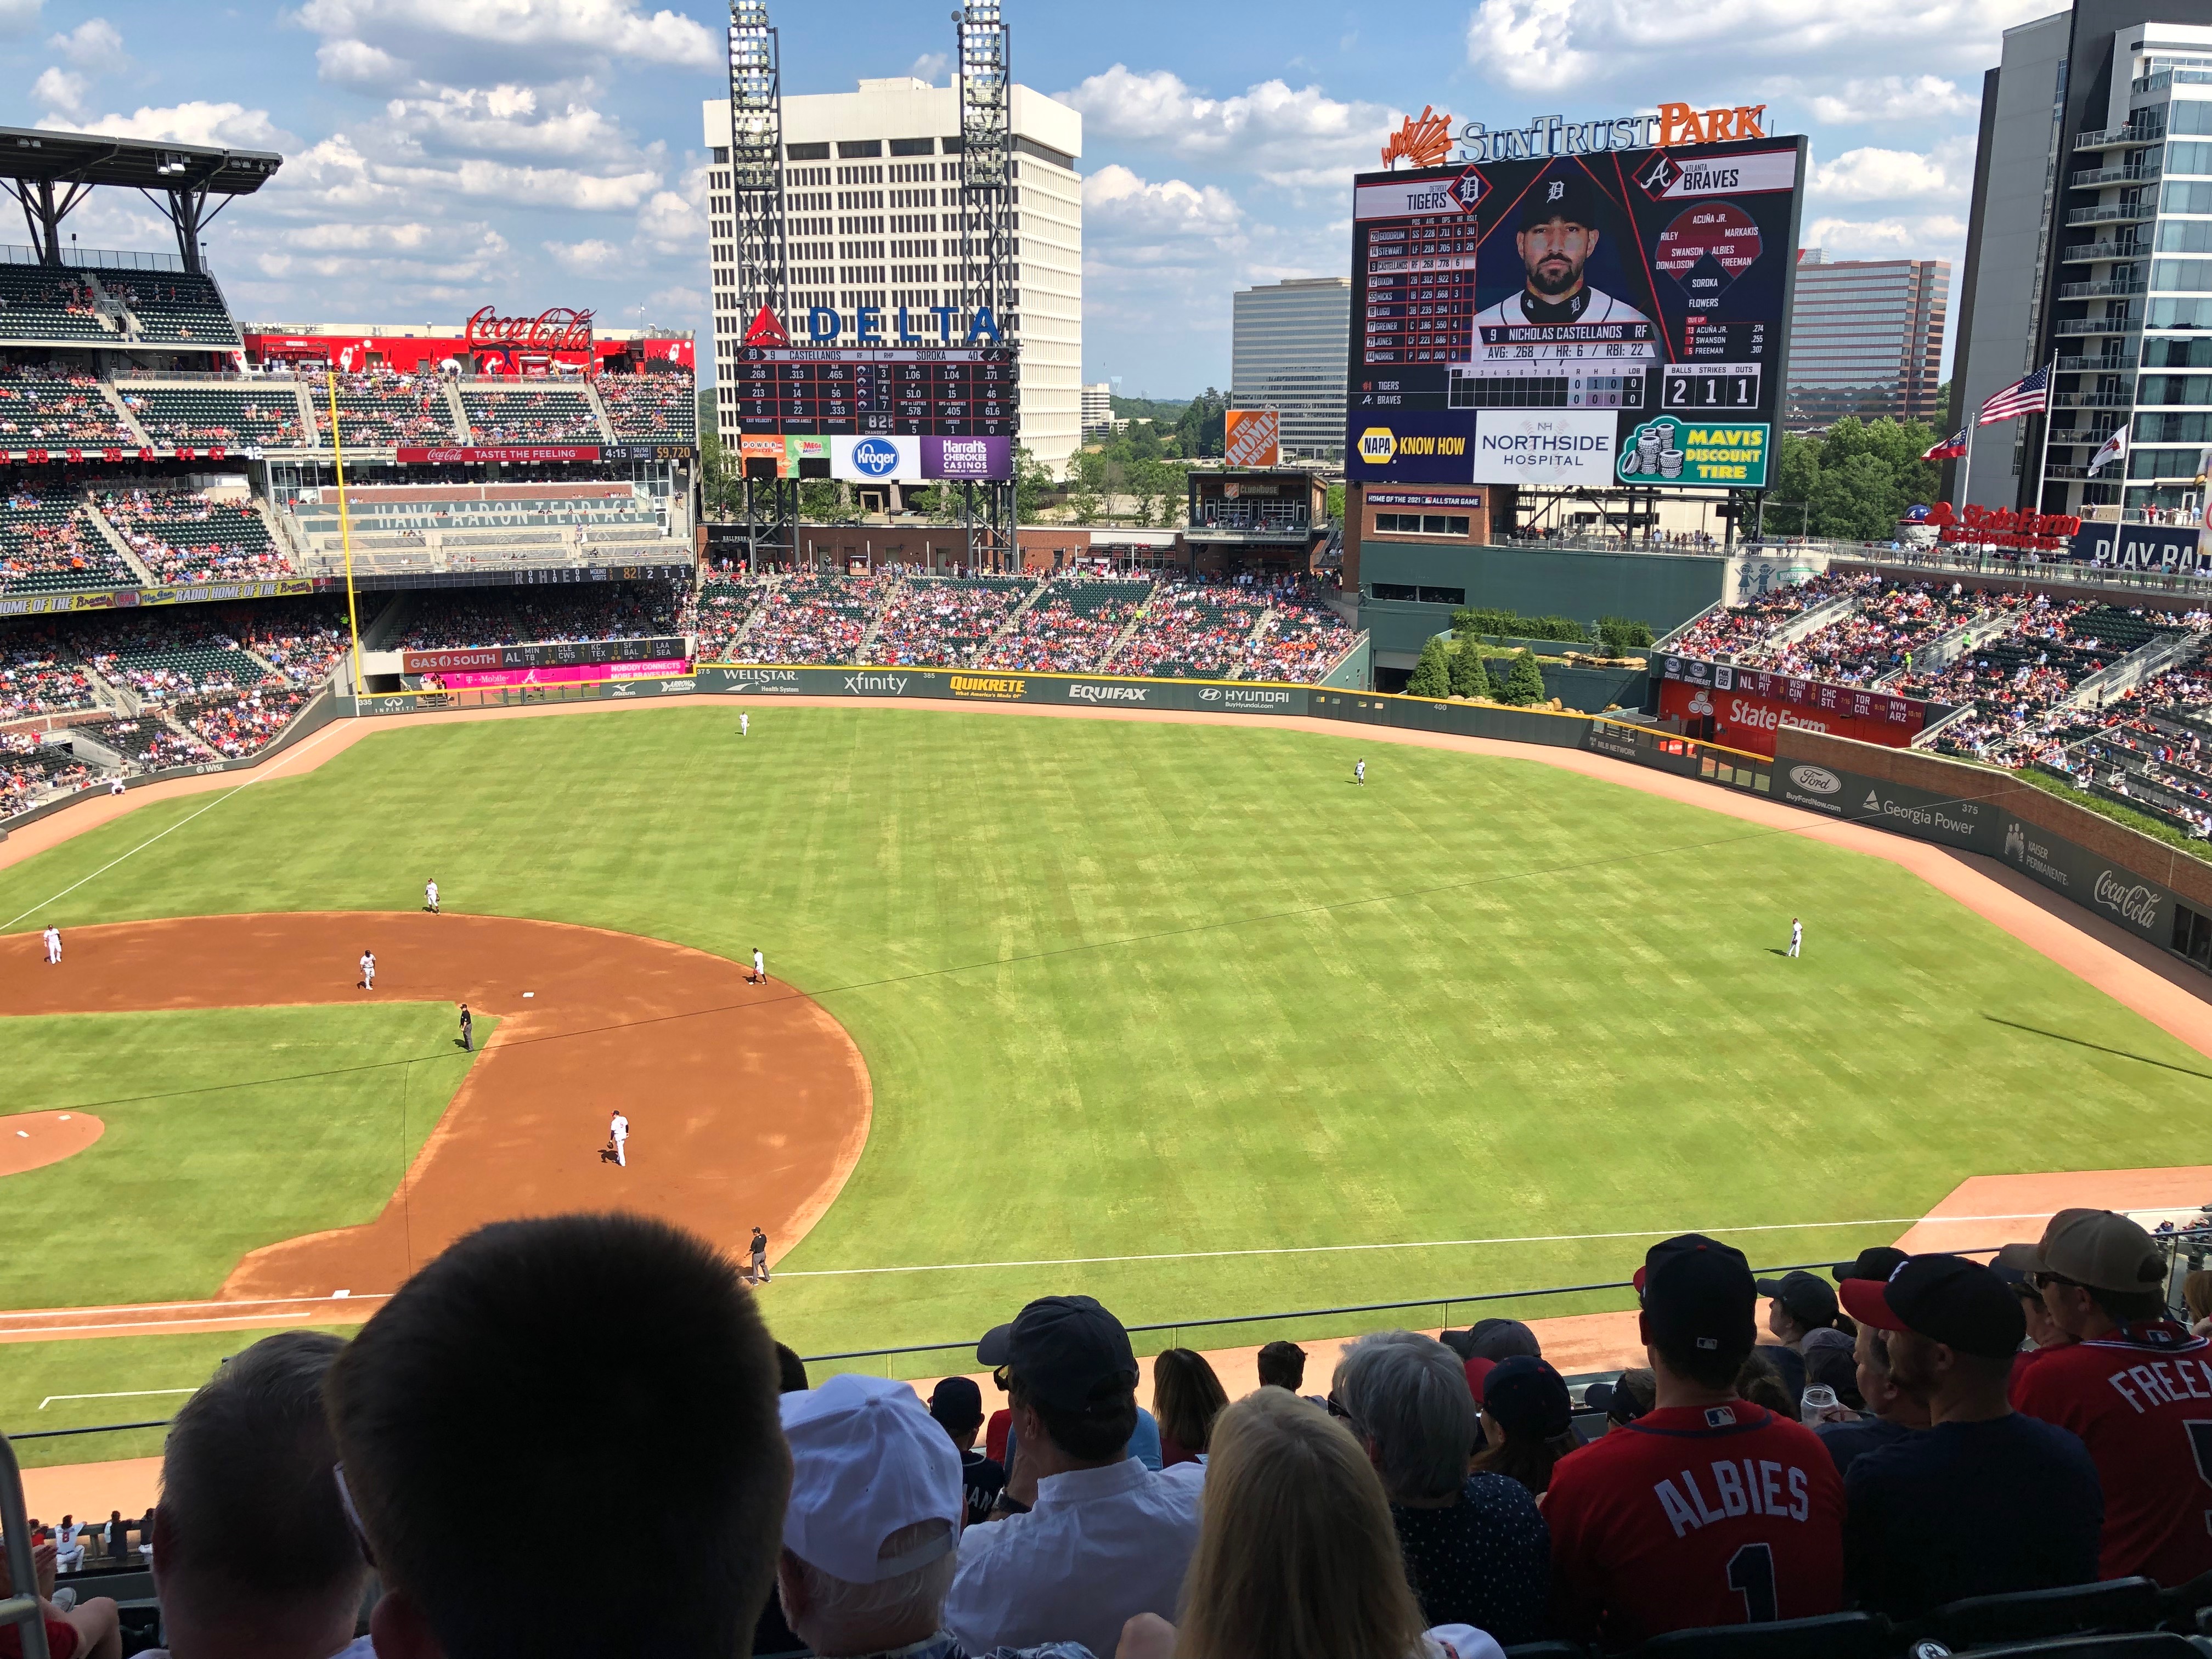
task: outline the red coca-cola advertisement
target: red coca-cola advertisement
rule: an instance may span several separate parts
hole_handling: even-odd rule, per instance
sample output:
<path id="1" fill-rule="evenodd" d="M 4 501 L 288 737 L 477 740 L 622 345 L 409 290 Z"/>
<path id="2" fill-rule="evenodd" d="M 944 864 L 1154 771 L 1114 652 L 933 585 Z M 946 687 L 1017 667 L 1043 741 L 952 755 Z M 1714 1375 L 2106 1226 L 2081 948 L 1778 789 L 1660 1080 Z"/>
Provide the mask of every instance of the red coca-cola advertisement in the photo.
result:
<path id="1" fill-rule="evenodd" d="M 1786 682 L 1806 694 L 1796 699 L 1776 694 L 1782 687 L 1770 685 L 1768 696 L 1744 687 L 1743 678 L 1724 674 L 1734 682 L 1727 688 L 1669 678 L 1661 681 L 1659 710 L 1662 719 L 1680 718 L 1685 732 L 1706 737 L 1712 742 L 1771 757 L 1775 751 L 1775 731 L 1784 724 L 1892 747 L 1908 748 L 1926 722 L 1926 703 L 1801 680 Z"/>

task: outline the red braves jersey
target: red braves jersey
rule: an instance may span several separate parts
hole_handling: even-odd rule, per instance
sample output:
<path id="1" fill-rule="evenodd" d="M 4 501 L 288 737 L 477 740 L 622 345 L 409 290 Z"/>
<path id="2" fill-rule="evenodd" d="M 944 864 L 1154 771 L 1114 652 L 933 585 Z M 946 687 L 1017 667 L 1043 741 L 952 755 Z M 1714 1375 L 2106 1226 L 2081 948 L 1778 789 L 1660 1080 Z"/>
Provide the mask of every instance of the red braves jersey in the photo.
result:
<path id="1" fill-rule="evenodd" d="M 1844 1488 L 1832 1456 L 1811 1430 L 1753 1404 L 1739 1401 L 1718 1407 L 1666 1408 L 1651 1412 L 1562 1459 L 1554 1470 L 1543 1507 L 1552 1533 L 1555 1614 L 1562 1633 L 1601 1636 L 1610 1647 L 1675 1630 L 1813 1616 L 1835 1612 L 1842 1602 Z"/>
<path id="2" fill-rule="evenodd" d="M 2050 1350 L 2014 1380 L 2015 1408 L 2073 1431 L 2085 1443 L 2097 1468 L 2106 1499 L 2100 1571 L 2106 1578 L 2142 1574 L 2171 1588 L 2212 1569 L 2212 1344 L 2167 1322 L 2160 1322 Z"/>

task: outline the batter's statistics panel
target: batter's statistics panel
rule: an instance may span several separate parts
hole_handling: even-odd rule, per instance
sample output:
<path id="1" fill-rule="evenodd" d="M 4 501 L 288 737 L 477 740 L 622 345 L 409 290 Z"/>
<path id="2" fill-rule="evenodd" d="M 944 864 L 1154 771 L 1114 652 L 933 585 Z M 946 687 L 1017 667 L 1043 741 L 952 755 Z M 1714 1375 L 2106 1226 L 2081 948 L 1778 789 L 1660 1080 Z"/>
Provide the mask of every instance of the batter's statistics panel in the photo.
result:
<path id="1" fill-rule="evenodd" d="M 1356 178 L 1346 468 L 1367 482 L 1765 488 L 1781 384 L 1807 141 L 1784 137 L 1364 174 Z"/>
<path id="2" fill-rule="evenodd" d="M 748 434 L 802 432 L 841 435 L 1012 436 L 1018 431 L 1018 364 L 1012 348 L 744 348 L 740 349 L 733 373 L 742 431 Z"/>

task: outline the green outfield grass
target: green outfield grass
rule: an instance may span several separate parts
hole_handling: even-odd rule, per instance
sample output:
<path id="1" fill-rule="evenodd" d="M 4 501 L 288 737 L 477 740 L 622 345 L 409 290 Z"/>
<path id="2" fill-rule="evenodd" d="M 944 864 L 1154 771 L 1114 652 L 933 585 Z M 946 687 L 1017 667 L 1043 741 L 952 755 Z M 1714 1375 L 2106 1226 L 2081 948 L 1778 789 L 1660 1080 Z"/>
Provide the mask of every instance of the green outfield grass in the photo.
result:
<path id="1" fill-rule="evenodd" d="M 373 1220 L 457 1090 L 471 1058 L 453 1048 L 448 1006 L 417 1003 L 0 1018 L 0 1064 L 10 1109 L 78 1109 L 99 1115 L 106 1128 L 94 1146 L 62 1162 L 8 1177 L 0 1188 L 0 1307 L 78 1306 L 211 1297 L 246 1252 L 294 1236 Z"/>
<path id="2" fill-rule="evenodd" d="M 1759 1227 L 1740 1240 L 1763 1263 L 1833 1259 L 1889 1237 L 1970 1174 L 2187 1163 L 2212 1121 L 2212 1063 L 1891 865 L 1537 764 L 1261 729 L 781 708 L 755 701 L 751 738 L 738 738 L 735 706 L 417 727 L 376 734 L 311 775 L 151 805 L 0 875 L 0 919 L 27 909 L 174 823 L 182 826 L 15 927 L 221 911 L 412 908 L 434 872 L 450 908 L 559 919 L 667 938 L 740 959 L 757 943 L 775 974 L 819 996 L 861 1045 L 877 1090 L 872 1139 L 846 1192 L 765 1291 L 777 1333 L 806 1353 L 969 1336 L 1043 1291 L 1090 1291 L 1132 1322 L 1624 1279 L 1646 1241 L 1589 1235 Z M 1185 1337 L 1226 1346 L 1275 1334 L 1243 1326 Z M 1782 958 L 1791 915 L 1806 918 L 1806 956 Z M 1425 1247 L 1270 1255 L 1346 1244 Z"/>

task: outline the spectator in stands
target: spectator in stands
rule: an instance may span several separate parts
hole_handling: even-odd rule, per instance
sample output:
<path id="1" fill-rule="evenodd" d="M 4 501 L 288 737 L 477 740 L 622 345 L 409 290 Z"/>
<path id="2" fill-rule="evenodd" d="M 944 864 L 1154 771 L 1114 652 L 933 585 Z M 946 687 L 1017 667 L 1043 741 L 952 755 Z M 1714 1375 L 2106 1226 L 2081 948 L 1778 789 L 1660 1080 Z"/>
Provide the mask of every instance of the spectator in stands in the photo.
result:
<path id="1" fill-rule="evenodd" d="M 1528 1488 L 1505 1475 L 1468 1470 L 1469 1449 L 1475 1443 L 1476 1412 L 1462 1361 L 1439 1342 L 1413 1332 L 1389 1331 L 1365 1336 L 1347 1348 L 1335 1371 L 1330 1402 L 1376 1466 L 1386 1492 L 1407 1577 L 1429 1625 L 1473 1624 L 1507 1646 L 1545 1635 L 1550 1547 L 1546 1522 Z"/>
<path id="2" fill-rule="evenodd" d="M 1835 1462 L 1838 1474 L 1848 1479 L 1853 1462 L 1863 1454 L 1893 1443 L 1929 1426 L 1929 1419 L 1926 1403 L 1899 1386 L 1890 1370 L 1889 1345 L 1880 1331 L 1861 1322 L 1854 1343 L 1857 1390 L 1864 1413 L 1854 1418 L 1815 1424 L 1814 1430 Z"/>
<path id="3" fill-rule="evenodd" d="M 1654 1244 L 1634 1279 L 1642 1303 L 1639 1327 L 1655 1376 L 1655 1408 L 1559 1461 L 1546 1497 L 1545 1515 L 1553 1532 L 1556 1620 L 1567 1634 L 1601 1636 L 1608 1645 L 1624 1645 L 1674 1629 L 1820 1615 L 1837 1610 L 1841 1600 L 1842 1480 L 1817 1438 L 1797 1421 L 1741 1401 L 1733 1382 L 1754 1344 L 1757 1289 L 1745 1258 L 1731 1247 L 1692 1233 Z"/>
<path id="4" fill-rule="evenodd" d="M 1785 1416 L 1796 1418 L 1801 1411 L 1800 1399 L 1793 1396 L 1782 1380 L 1778 1367 L 1769 1356 L 1784 1351 L 1763 1345 L 1747 1357 L 1735 1378 L 1735 1392 L 1746 1401 Z"/>
<path id="5" fill-rule="evenodd" d="M 74 1522 L 73 1515 L 65 1513 L 55 1533 L 58 1571 L 72 1572 L 82 1569 L 86 1552 L 78 1537 L 82 1529 Z"/>
<path id="6" fill-rule="evenodd" d="M 984 1421 L 980 1388 L 970 1377 L 955 1376 L 940 1380 L 932 1395 L 929 1413 L 949 1437 L 961 1458 L 961 1472 L 966 1502 L 968 1525 L 987 1522 L 1007 1478 L 1003 1466 L 975 1447 Z"/>
<path id="7" fill-rule="evenodd" d="M 56 1602 L 56 1544 L 45 1538 L 34 1520 L 29 1523 L 35 1590 L 41 1602 L 41 1616 L 51 1659 L 119 1659 L 121 1646 L 119 1609 L 112 1598 L 94 1597 L 64 1608 Z M 20 1659 L 24 1650 L 20 1626 L 0 1626 L 0 1659 Z M 12 1578 L 4 1549 L 0 1549 L 0 1600 L 13 1595 Z"/>
<path id="8" fill-rule="evenodd" d="M 1210 1464 L 1203 1528 L 1184 1592 L 1179 1626 L 1145 1614 L 1131 1621 L 1118 1652 L 1127 1659 L 1421 1659 L 1425 1620 L 1391 1541 L 1389 1507 L 1375 1470 L 1342 1426 L 1279 1391 L 1264 1388 L 1224 1411 Z M 1465 1629 L 1435 1632 L 1466 1659 L 1497 1654 L 1494 1646 Z"/>
<path id="9" fill-rule="evenodd" d="M 2212 1569 L 2212 1530 L 2206 1528 L 2204 1493 L 2196 1474 L 2203 1468 L 2192 1423 L 2207 1416 L 2206 1399 L 2212 1395 L 2212 1340 L 2193 1335 L 2165 1316 L 2165 1262 L 2148 1232 L 2127 1216 L 2104 1210 L 2072 1208 L 2054 1214 L 2039 1243 L 2036 1283 L 2052 1322 L 2073 1340 L 2039 1356 L 2018 1377 L 2011 1398 L 2018 1411 L 2075 1432 L 2094 1457 L 2105 1496 L 2100 1575 L 2106 1578 L 2141 1574 L 2172 1588 Z"/>
<path id="10" fill-rule="evenodd" d="M 1160 1428 L 1164 1468 L 1199 1460 L 1206 1452 L 1212 1422 L 1227 1402 L 1225 1389 L 1205 1358 L 1190 1349 L 1173 1348 L 1163 1351 L 1154 1361 L 1152 1409 Z"/>
<path id="11" fill-rule="evenodd" d="M 1283 1389 L 1295 1395 L 1303 1385 L 1306 1358 L 1306 1352 L 1296 1344 L 1285 1340 L 1276 1340 L 1263 1346 L 1259 1352 L 1256 1363 L 1261 1386 Z"/>
<path id="12" fill-rule="evenodd" d="M 774 1345 L 778 1367 L 778 1387 L 780 1394 L 804 1391 L 810 1386 L 805 1363 L 794 1351 L 779 1340 Z"/>
<path id="13" fill-rule="evenodd" d="M 121 1517 L 119 1510 L 112 1510 L 110 1519 L 102 1530 L 106 1557 L 112 1560 L 122 1561 L 127 1558 L 130 1548 L 129 1540 L 130 1524 Z"/>
<path id="14" fill-rule="evenodd" d="M 769 1596 L 791 1467 L 776 1413 L 776 1359 L 757 1306 L 727 1261 L 697 1237 L 644 1217 L 605 1213 L 493 1224 L 465 1237 L 421 1269 L 373 1316 L 331 1368 L 325 1398 L 340 1455 L 340 1482 L 386 1589 L 371 1617 L 378 1659 L 482 1659 L 490 1655 L 599 1659 L 607 1654 L 724 1654 L 739 1651 Z M 620 1575 L 591 1582 L 580 1576 L 578 1557 L 528 1527 L 471 1527 L 471 1518 L 519 1514 L 627 1524 L 643 1518 L 687 1546 L 657 1556 L 649 1595 Z"/>
<path id="15" fill-rule="evenodd" d="M 1654 1406 L 1654 1375 L 1647 1366 L 1625 1370 L 1613 1383 L 1592 1383 L 1585 1392 L 1585 1404 L 1605 1413 L 1607 1420 L 1606 1432 L 1634 1420 Z"/>
<path id="16" fill-rule="evenodd" d="M 1830 1386 L 1846 1404 L 1856 1401 L 1851 1334 L 1838 1328 L 1838 1307 L 1835 1288 L 1826 1280 L 1802 1269 L 1756 1284 L 1759 1293 L 1768 1297 L 1767 1327 L 1779 1346 L 1761 1343 L 1757 1353 L 1772 1364 L 1790 1398 L 1793 1413 L 1808 1383 Z"/>
<path id="17" fill-rule="evenodd" d="M 954 1575 L 963 1505 L 958 1456 L 906 1383 L 847 1373 L 830 1378 L 820 1389 L 783 1395 L 781 1415 L 792 1459 L 792 1480 L 776 1571 L 779 1600 L 790 1629 L 818 1659 L 897 1655 L 899 1659 L 961 1659 L 962 1645 L 943 1626 L 943 1607 Z M 1079 1645 L 1054 1644 L 1019 1650 L 1042 1659 L 1091 1659 Z M 1016 1650 L 999 1649 L 991 1659 L 1011 1659 Z"/>
<path id="18" fill-rule="evenodd" d="M 2013 1370 L 2012 1389 L 2016 1396 L 2023 1372 L 2032 1363 L 2073 1340 L 2053 1322 L 2034 1279 L 2039 1266 L 2039 1245 L 2015 1242 L 2000 1248 L 1992 1257 L 1990 1266 L 2021 1302 L 2027 1334 Z"/>
<path id="19" fill-rule="evenodd" d="M 323 1407 L 322 1385 L 344 1341 L 325 1332 L 289 1331 L 264 1338 L 226 1363 L 181 1408 L 165 1442 L 152 1565 L 167 1652 L 179 1659 L 373 1659 L 370 1640 L 355 1634 L 369 1572 L 341 1503 L 331 1470 L 337 1455 Z"/>
<path id="20" fill-rule="evenodd" d="M 1155 1474 L 1129 1452 L 1137 1422 L 1137 1365 L 1126 1331 L 1112 1314 L 1088 1297 L 1050 1297 L 1030 1303 L 1013 1322 L 988 1332 L 977 1349 L 981 1364 L 1005 1368 L 1015 1444 L 1006 1484 L 990 1522 L 963 1533 L 945 1623 L 971 1653 L 1000 1645 L 1077 1641 L 1101 1655 L 1113 1651 L 1125 1621 L 1140 1611 L 1170 1615 L 1196 1538 L 1202 1465 L 1185 1465 Z"/>
<path id="21" fill-rule="evenodd" d="M 1840 1290 L 1852 1316 L 1883 1332 L 1893 1382 L 1926 1411 L 1931 1426 L 1857 1456 L 1846 1480 L 1845 1566 L 1847 1594 L 1870 1609 L 1904 1620 L 1953 1600 L 2094 1582 L 2104 1506 L 2096 1468 L 2074 1433 L 2014 1412 L 2007 1397 L 2008 1382 L 2025 1327 L 2017 1301 L 1990 1268 L 1957 1255 L 1928 1255 L 1909 1260 L 1887 1283 L 1848 1279 Z"/>
<path id="22" fill-rule="evenodd" d="M 2212 1334 L 2212 1270 L 2200 1268 L 2190 1272 L 2184 1279 L 2182 1287 L 2184 1300 L 2191 1322 L 2189 1328 L 2192 1335 L 2205 1336 Z"/>
<path id="23" fill-rule="evenodd" d="M 1485 1374 L 1477 1398 L 1481 1408 L 1480 1431 L 1486 1446 L 1473 1461 L 1473 1471 L 1507 1475 L 1539 1496 L 1547 1489 L 1556 1461 L 1574 1447 L 1571 1427 L 1572 1405 L 1567 1385 L 1553 1367 L 1540 1358 L 1520 1354 L 1498 1363 Z"/>

